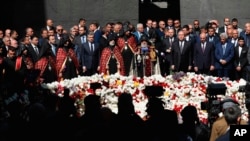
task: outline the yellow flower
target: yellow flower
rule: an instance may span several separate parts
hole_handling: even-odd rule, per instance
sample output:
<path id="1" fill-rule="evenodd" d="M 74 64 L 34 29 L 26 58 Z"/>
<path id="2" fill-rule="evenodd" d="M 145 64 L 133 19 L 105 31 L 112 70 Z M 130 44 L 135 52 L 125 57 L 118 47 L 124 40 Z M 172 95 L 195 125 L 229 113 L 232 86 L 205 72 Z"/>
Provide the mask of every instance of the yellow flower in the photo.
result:
<path id="1" fill-rule="evenodd" d="M 107 74 L 103 75 L 103 77 L 104 81 L 108 81 L 109 79 L 109 75 L 105 75 Z"/>
<path id="2" fill-rule="evenodd" d="M 116 83 L 117 86 L 122 85 L 122 81 L 121 80 L 117 80 Z"/>
<path id="3" fill-rule="evenodd" d="M 139 82 L 138 81 L 134 81 L 134 87 L 138 88 L 137 87 L 139 86 Z"/>
<path id="4" fill-rule="evenodd" d="M 164 96 L 168 97 L 170 93 L 168 92 L 170 91 L 165 91 L 164 94 Z"/>

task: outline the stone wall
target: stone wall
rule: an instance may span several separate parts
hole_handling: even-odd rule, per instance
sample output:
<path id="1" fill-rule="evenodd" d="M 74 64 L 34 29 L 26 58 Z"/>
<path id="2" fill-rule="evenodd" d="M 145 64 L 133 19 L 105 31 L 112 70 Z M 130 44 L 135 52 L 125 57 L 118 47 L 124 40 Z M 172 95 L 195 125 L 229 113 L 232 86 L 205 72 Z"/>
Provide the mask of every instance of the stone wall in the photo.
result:
<path id="1" fill-rule="evenodd" d="M 46 16 L 48 18 L 50 18 L 54 20 L 54 25 L 61 24 L 65 27 L 68 31 L 70 27 L 75 24 L 78 23 L 79 18 L 84 18 L 87 20 L 87 24 L 91 23 L 93 21 L 97 21 L 102 25 L 103 25 L 107 22 L 114 22 L 119 21 L 123 22 L 128 20 L 133 23 L 137 23 L 138 21 L 138 13 L 139 15 L 138 8 L 138 4 L 139 4 L 137 0 L 99 0 L 93 1 L 95 0 L 45 0 Z"/>
<path id="2" fill-rule="evenodd" d="M 238 0 L 240 1 L 232 0 L 180 0 L 181 18 L 182 23 L 192 23 L 194 19 L 198 19 L 200 20 L 202 25 L 212 19 L 216 19 L 219 21 L 220 25 L 223 25 L 223 20 L 225 17 L 229 17 L 230 19 L 235 18 L 237 18 L 239 22 L 240 27 L 244 28 L 244 24 L 247 22 L 250 22 L 250 17 L 249 10 L 250 4 L 249 0 Z"/>

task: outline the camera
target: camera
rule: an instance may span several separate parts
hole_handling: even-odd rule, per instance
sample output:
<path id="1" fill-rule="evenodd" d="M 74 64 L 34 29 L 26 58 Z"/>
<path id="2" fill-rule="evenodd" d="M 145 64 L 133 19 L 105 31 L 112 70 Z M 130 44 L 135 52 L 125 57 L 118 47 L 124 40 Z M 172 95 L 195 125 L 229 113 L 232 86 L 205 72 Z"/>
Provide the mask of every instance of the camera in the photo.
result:
<path id="1" fill-rule="evenodd" d="M 245 92 L 246 90 L 246 86 L 239 86 L 239 87 L 238 91 L 241 92 Z"/>
<path id="2" fill-rule="evenodd" d="M 212 125 L 214 121 L 218 118 L 218 116 L 221 111 L 221 104 L 219 100 L 218 99 L 217 95 L 225 95 L 227 87 L 226 86 L 224 83 L 211 83 L 207 85 L 206 96 L 208 99 L 208 101 L 206 102 L 201 102 L 201 108 L 202 110 L 206 110 L 208 113 L 208 124 L 211 125 Z"/>

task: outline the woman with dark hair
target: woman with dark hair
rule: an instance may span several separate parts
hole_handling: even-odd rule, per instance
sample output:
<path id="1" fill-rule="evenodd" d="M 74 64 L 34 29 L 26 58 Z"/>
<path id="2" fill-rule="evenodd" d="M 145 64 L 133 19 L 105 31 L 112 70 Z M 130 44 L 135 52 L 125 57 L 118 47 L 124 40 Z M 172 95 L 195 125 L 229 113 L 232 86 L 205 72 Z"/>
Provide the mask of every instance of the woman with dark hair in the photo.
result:
<path id="1" fill-rule="evenodd" d="M 60 41 L 59 47 L 57 51 L 56 60 L 56 68 L 58 81 L 62 81 L 64 79 L 71 79 L 75 77 L 77 77 L 78 73 L 79 65 L 80 67 L 79 62 L 76 55 L 74 51 L 73 45 L 69 37 L 70 36 L 64 35 Z"/>

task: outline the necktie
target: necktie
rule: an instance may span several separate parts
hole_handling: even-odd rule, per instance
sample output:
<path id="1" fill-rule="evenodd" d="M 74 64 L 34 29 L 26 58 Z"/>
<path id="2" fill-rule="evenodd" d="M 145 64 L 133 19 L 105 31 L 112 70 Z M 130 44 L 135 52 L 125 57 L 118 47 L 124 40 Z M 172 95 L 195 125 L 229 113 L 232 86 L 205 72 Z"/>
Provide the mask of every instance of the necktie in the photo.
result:
<path id="1" fill-rule="evenodd" d="M 224 45 L 226 44 L 222 45 L 223 51 L 223 56 L 225 54 L 226 46 Z"/>
<path id="2" fill-rule="evenodd" d="M 35 46 L 34 48 L 37 55 L 39 54 L 38 48 Z"/>
<path id="3" fill-rule="evenodd" d="M 184 44 L 183 46 L 184 42 L 182 41 L 180 41 L 180 45 L 181 52 L 182 54 L 183 48 Z"/>
<path id="4" fill-rule="evenodd" d="M 236 39 L 234 45 L 236 48 L 237 44 L 237 40 Z"/>
<path id="5" fill-rule="evenodd" d="M 81 41 L 82 45 L 84 42 L 84 38 L 85 37 L 81 36 Z"/>
<path id="6" fill-rule="evenodd" d="M 204 54 L 205 48 L 204 43 L 201 43 L 202 51 Z"/>
<path id="7" fill-rule="evenodd" d="M 91 45 L 90 51 L 93 52 L 94 50 L 94 46 L 92 42 Z"/>
<path id="8" fill-rule="evenodd" d="M 172 46 L 173 41 L 173 37 L 170 37 L 170 46 Z"/>
<path id="9" fill-rule="evenodd" d="M 54 45 L 52 43 L 51 47 L 52 45 L 52 50 L 54 55 L 56 55 L 56 50 Z"/>

